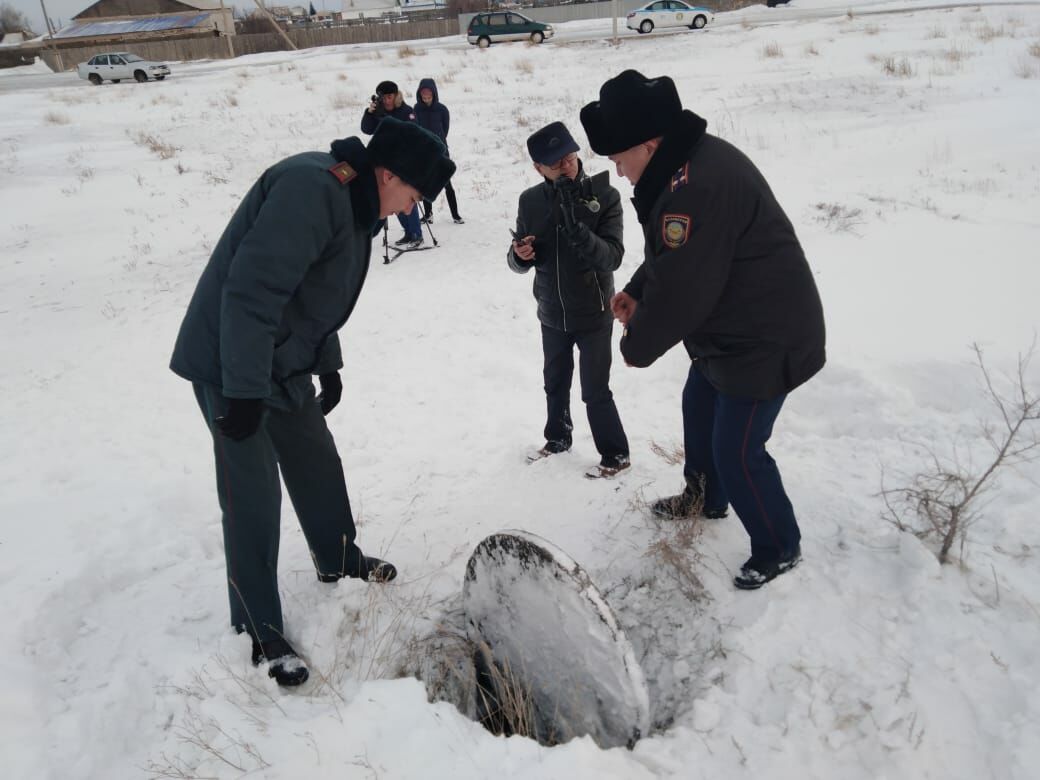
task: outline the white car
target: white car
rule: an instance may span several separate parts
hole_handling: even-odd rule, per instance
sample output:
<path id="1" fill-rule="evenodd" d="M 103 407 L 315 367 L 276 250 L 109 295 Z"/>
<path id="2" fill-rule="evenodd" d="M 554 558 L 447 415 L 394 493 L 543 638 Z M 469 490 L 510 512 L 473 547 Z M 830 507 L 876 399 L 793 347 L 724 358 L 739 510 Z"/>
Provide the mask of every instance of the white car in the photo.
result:
<path id="1" fill-rule="evenodd" d="M 681 0 L 658 0 L 627 14 L 627 27 L 640 33 L 649 33 L 656 28 L 687 27 L 691 29 L 701 29 L 714 19 L 714 13 L 710 9 L 691 5 Z"/>
<path id="2" fill-rule="evenodd" d="M 144 82 L 150 79 L 163 80 L 171 71 L 166 63 L 147 61 L 137 55 L 126 52 L 112 52 L 95 55 L 88 62 L 77 65 L 77 71 L 80 78 L 89 80 L 95 87 L 107 79 L 116 83 L 124 79 L 134 79 L 139 82 Z"/>

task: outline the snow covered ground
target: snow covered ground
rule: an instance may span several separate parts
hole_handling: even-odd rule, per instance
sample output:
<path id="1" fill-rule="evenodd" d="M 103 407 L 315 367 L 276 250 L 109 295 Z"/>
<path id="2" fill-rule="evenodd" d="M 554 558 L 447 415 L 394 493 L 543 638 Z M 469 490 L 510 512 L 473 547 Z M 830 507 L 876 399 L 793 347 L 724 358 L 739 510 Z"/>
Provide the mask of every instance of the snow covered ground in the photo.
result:
<path id="1" fill-rule="evenodd" d="M 802 22 L 755 8 L 724 16 L 738 21 L 695 33 L 529 46 L 336 48 L 199 65 L 191 77 L 92 88 L 68 80 L 0 94 L 0 320 L 5 336 L 0 375 L 0 589 L 7 614 L 0 644 L 0 741 L 6 778 L 262 777 L 497 778 L 656 777 L 1031 778 L 1040 762 L 1040 502 L 1037 467 L 1006 473 L 965 545 L 963 563 L 940 567 L 930 549 L 881 519 L 880 476 L 919 471 L 928 444 L 944 451 L 953 440 L 984 456 L 977 420 L 991 416 L 968 345 L 979 341 L 995 373 L 1009 371 L 1036 335 L 1040 261 L 1040 6 L 963 7 L 863 17 L 842 15 Z M 633 469 L 612 483 L 581 479 L 596 455 L 575 390 L 576 445 L 569 454 L 525 465 L 543 425 L 540 345 L 529 277 L 514 276 L 503 261 L 519 191 L 535 182 L 523 141 L 544 122 L 563 118 L 584 144 L 577 109 L 626 66 L 675 77 L 686 104 L 757 161 L 795 224 L 819 283 L 828 323 L 828 367 L 787 402 L 772 445 L 803 526 L 805 564 L 757 593 L 734 592 L 729 578 L 746 556 L 746 538 L 735 517 L 693 529 L 652 523 L 641 502 L 677 489 L 681 471 L 650 451 L 680 443 L 679 395 L 689 362 L 678 348 L 646 371 L 615 365 L 613 387 L 633 448 Z M 463 226 L 448 224 L 442 201 L 434 226 L 442 248 L 373 267 L 356 311 L 343 331 L 345 400 L 329 419 L 342 453 L 365 549 L 391 557 L 403 574 L 390 588 L 318 584 L 287 501 L 282 540 L 281 579 L 288 632 L 315 670 L 305 689 L 286 693 L 248 663 L 248 642 L 227 629 L 223 557 L 208 438 L 188 385 L 166 370 L 175 332 L 203 263 L 242 194 L 268 164 L 354 133 L 374 84 L 389 77 L 411 90 L 430 75 L 453 114 L 451 141 Z M 435 625 L 453 619 L 468 553 L 490 532 L 520 527 L 550 539 L 588 569 L 629 633 L 650 687 L 654 732 L 630 750 L 601 750 L 587 738 L 549 749 L 523 738 L 496 738 L 406 677 Z M 640 230 L 629 207 L 620 287 L 641 260 Z M 610 165 L 586 153 L 591 171 Z"/>

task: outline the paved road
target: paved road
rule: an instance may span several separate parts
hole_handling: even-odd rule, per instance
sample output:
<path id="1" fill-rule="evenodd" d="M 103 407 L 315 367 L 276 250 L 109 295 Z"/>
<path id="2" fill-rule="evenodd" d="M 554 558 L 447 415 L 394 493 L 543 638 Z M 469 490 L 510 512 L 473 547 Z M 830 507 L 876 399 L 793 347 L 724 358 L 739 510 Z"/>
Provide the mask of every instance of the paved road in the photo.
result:
<path id="1" fill-rule="evenodd" d="M 281 52 L 248 56 L 231 60 L 202 61 L 177 64 L 171 79 L 178 81 L 195 78 L 247 64 L 269 66 L 332 53 L 394 47 L 404 42 L 387 43 L 383 42 L 308 49 L 293 53 Z M 710 27 L 720 27 L 740 24 L 745 20 L 758 26 L 841 17 L 847 13 L 847 9 L 834 6 L 823 8 L 797 8 L 785 7 L 769 8 L 763 6 L 746 9 L 741 14 L 721 13 Z M 1040 5 L 1040 0 L 974 0 L 892 8 L 892 0 L 876 0 L 872 2 L 860 0 L 853 11 L 858 16 L 896 14 L 961 7 L 991 6 L 1004 7 Z M 30 74 L 4 77 L 0 70 L 0 94 L 29 90 L 53 88 L 88 88 L 87 82 L 79 79 L 75 72 Z M 583 22 L 573 22 L 557 26 L 557 35 L 548 45 L 610 39 L 612 26 L 606 18 Z M 449 38 L 427 39 L 417 42 L 424 49 L 470 49 L 463 36 Z M 646 37 L 625 28 L 623 19 L 618 19 L 619 37 L 647 40 L 664 35 L 703 34 L 685 29 L 657 31 Z"/>

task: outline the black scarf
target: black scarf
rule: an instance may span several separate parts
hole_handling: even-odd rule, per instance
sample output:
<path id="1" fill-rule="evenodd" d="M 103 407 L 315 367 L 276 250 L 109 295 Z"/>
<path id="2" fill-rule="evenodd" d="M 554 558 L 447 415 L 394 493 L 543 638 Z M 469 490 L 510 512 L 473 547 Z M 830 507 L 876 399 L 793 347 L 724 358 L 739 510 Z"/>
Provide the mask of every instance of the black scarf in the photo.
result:
<path id="1" fill-rule="evenodd" d="M 338 162 L 347 162 L 358 174 L 349 184 L 352 208 L 357 226 L 371 235 L 376 235 L 382 227 L 384 221 L 379 216 L 379 196 L 373 166 L 369 163 L 366 148 L 356 136 L 332 141 L 330 152 Z"/>
<path id="2" fill-rule="evenodd" d="M 706 130 L 706 120 L 688 110 L 684 110 L 678 120 L 664 136 L 661 143 L 635 186 L 632 201 L 636 209 L 639 220 L 643 225 L 648 220 L 654 204 L 665 187 L 669 186 L 673 176 L 689 157 L 695 145 L 699 143 Z"/>

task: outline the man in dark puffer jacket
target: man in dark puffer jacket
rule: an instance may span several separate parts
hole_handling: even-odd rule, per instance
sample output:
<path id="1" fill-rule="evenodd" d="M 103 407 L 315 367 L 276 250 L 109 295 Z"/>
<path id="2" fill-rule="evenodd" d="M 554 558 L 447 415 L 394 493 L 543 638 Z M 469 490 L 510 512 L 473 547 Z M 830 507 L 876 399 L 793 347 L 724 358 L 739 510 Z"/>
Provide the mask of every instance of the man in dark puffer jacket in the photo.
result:
<path id="1" fill-rule="evenodd" d="M 420 80 L 414 112 L 418 124 L 436 135 L 447 145 L 447 138 L 450 127 L 450 113 L 446 105 L 440 102 L 437 86 L 431 77 Z M 463 224 L 464 220 L 459 214 L 455 190 L 450 181 L 445 185 L 444 193 L 447 200 L 452 218 L 455 224 Z M 423 219 L 432 223 L 433 202 L 425 199 Z"/>
<path id="2" fill-rule="evenodd" d="M 535 268 L 534 290 L 542 334 L 547 417 L 544 433 L 546 440 L 541 456 L 568 451 L 572 442 L 570 395 L 574 364 L 573 349 L 577 344 L 582 394 L 596 447 L 601 456 L 599 470 L 588 476 L 612 476 L 629 465 L 629 446 L 609 386 L 613 321 L 608 305 L 614 290 L 613 273 L 620 265 L 623 254 L 623 221 L 619 192 L 605 183 L 595 192 L 577 156 L 579 148 L 562 122 L 555 122 L 533 134 L 526 142 L 535 168 L 545 180 L 520 195 L 515 239 L 506 256 L 510 268 L 521 274 Z"/>

